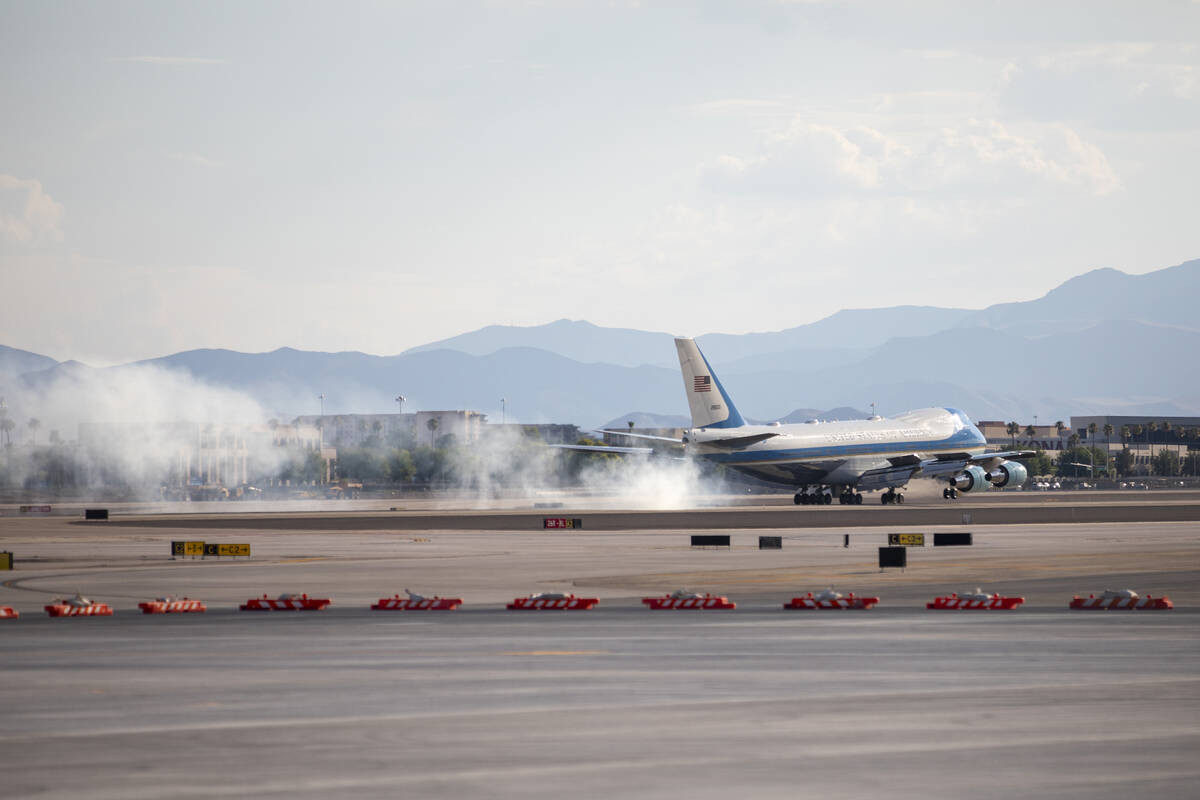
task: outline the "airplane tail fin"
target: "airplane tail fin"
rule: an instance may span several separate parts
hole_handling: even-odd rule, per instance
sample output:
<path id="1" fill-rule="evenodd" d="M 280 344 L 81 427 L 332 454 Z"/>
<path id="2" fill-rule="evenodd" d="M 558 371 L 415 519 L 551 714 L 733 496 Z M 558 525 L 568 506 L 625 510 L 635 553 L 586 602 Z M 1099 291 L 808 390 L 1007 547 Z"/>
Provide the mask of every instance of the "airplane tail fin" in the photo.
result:
<path id="1" fill-rule="evenodd" d="M 688 399 L 693 428 L 736 428 L 746 424 L 699 349 L 694 339 L 686 338 L 675 338 L 685 390 Z"/>

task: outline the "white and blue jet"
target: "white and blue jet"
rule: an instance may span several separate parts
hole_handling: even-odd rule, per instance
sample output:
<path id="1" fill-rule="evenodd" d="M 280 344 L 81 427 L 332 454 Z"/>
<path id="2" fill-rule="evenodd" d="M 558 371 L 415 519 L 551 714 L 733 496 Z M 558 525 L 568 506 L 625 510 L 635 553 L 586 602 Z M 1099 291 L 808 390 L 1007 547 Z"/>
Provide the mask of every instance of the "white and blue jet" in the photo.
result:
<path id="1" fill-rule="evenodd" d="M 681 439 L 629 433 L 622 436 L 682 444 L 690 455 L 764 480 L 796 489 L 795 504 L 831 504 L 835 495 L 841 504 L 862 504 L 863 491 L 886 490 L 881 498 L 883 504 L 903 503 L 902 489 L 915 477 L 946 480 L 943 497 L 954 498 L 960 493 L 1025 483 L 1028 470 L 1017 460 L 1035 455 L 1032 451 L 988 452 L 984 436 L 962 411 L 950 408 L 924 408 L 889 417 L 876 416 L 863 420 L 754 425 L 746 423 L 693 339 L 677 337 L 676 343 L 693 425 Z M 649 453 L 651 448 L 593 448 L 616 452 Z"/>

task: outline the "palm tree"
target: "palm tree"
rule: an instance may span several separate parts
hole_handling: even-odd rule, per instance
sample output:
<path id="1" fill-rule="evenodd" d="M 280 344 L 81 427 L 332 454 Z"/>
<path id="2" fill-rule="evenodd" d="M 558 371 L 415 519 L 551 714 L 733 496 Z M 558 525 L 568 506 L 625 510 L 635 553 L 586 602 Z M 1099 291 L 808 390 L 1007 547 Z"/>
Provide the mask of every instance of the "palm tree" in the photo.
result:
<path id="1" fill-rule="evenodd" d="M 1027 425 L 1024 430 L 1024 435 L 1028 437 L 1032 441 L 1036 435 L 1036 431 L 1033 425 Z"/>
<path id="2" fill-rule="evenodd" d="M 1105 463 L 1105 469 L 1106 475 L 1109 471 L 1109 462 L 1111 450 L 1111 437 L 1115 429 L 1111 423 L 1107 423 L 1102 427 L 1106 438 Z"/>
<path id="3" fill-rule="evenodd" d="M 1054 423 L 1054 426 L 1056 430 L 1058 437 L 1061 438 L 1062 432 L 1066 427 L 1063 421 L 1059 420 Z"/>
<path id="4" fill-rule="evenodd" d="M 1093 422 L 1088 424 L 1087 431 L 1090 437 L 1091 443 L 1089 446 L 1089 464 L 1091 465 L 1090 473 L 1094 478 L 1095 470 L 1094 459 L 1095 455 L 1094 450 L 1094 438 L 1098 428 L 1097 423 Z"/>
<path id="5" fill-rule="evenodd" d="M 1165 420 L 1160 423 L 1160 429 L 1165 435 L 1169 434 L 1172 430 L 1172 426 L 1170 422 Z M 1163 437 L 1166 438 L 1166 436 Z"/>
<path id="6" fill-rule="evenodd" d="M 1021 428 L 1018 423 L 1014 421 L 1010 421 L 1006 426 L 1006 430 L 1012 438 L 1012 447 L 1015 448 L 1015 435 L 1020 432 Z"/>
<path id="7" fill-rule="evenodd" d="M 28 419 L 27 426 L 30 431 L 31 444 L 36 444 L 36 433 L 41 424 L 40 420 L 35 417 Z"/>
<path id="8" fill-rule="evenodd" d="M 11 446 L 11 432 L 16 426 L 15 422 L 10 418 L 6 416 L 0 418 L 0 430 L 4 435 L 8 446 Z"/>
<path id="9" fill-rule="evenodd" d="M 1120 433 L 1123 444 L 1126 448 L 1130 437 L 1131 433 L 1130 426 L 1126 425 L 1122 425 Z"/>

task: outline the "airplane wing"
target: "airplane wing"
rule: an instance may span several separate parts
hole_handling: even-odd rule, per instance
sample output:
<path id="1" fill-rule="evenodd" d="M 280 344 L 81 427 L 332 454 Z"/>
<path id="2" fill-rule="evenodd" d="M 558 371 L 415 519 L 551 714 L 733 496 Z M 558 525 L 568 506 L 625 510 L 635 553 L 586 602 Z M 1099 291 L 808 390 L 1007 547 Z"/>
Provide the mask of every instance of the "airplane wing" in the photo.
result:
<path id="1" fill-rule="evenodd" d="M 587 445 L 553 444 L 546 446 L 552 449 L 587 452 L 611 453 L 627 455 L 649 455 L 655 452 L 653 448 L 647 447 L 630 447 Z"/>
<path id="2" fill-rule="evenodd" d="M 1006 451 L 979 454 L 959 453 L 940 454 L 937 458 L 923 460 L 914 454 L 890 457 L 888 460 L 891 466 L 868 470 L 861 476 L 858 486 L 863 489 L 878 488 L 899 485 L 914 477 L 932 477 L 960 472 L 970 464 L 1001 458 L 1016 460 L 1036 456 L 1036 451 Z"/>
<path id="3" fill-rule="evenodd" d="M 620 436 L 651 441 L 657 441 L 679 445 L 683 444 L 682 440 L 678 438 L 660 436 L 645 434 L 640 434 L 622 431 L 596 429 L 592 429 L 592 432 L 616 436 Z"/>
<path id="4" fill-rule="evenodd" d="M 1006 451 L 975 454 L 962 453 L 942 454 L 933 459 L 927 459 L 920 462 L 920 476 L 934 476 L 961 471 L 965 466 L 995 459 L 1002 459 L 1019 460 L 1025 458 L 1031 458 L 1036 455 L 1036 451 Z"/>
<path id="5" fill-rule="evenodd" d="M 737 437 L 730 437 L 718 439 L 706 439 L 703 444 L 726 448 L 741 448 L 780 435 L 775 433 L 764 433 Z"/>

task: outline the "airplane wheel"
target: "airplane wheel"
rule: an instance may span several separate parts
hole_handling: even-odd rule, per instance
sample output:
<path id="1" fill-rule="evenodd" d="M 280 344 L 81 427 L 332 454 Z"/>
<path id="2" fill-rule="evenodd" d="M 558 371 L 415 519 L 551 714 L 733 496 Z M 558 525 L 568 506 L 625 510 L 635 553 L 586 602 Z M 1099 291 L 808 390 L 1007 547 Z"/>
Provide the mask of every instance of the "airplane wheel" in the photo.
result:
<path id="1" fill-rule="evenodd" d="M 794 497 L 794 504 L 799 505 L 803 504 L 803 495 L 797 493 Z"/>
<path id="2" fill-rule="evenodd" d="M 904 503 L 904 495 L 901 493 L 897 493 L 896 497 L 896 501 L 899 505 Z"/>
<path id="3" fill-rule="evenodd" d="M 951 488 L 950 491 L 950 499 L 957 499 L 958 495 L 958 490 L 955 488 Z"/>
<path id="4" fill-rule="evenodd" d="M 831 505 L 832 501 L 832 494 L 824 494 L 824 505 Z"/>
<path id="5" fill-rule="evenodd" d="M 950 492 L 949 488 L 945 488 L 943 491 L 943 498 L 945 499 L 949 499 L 950 497 Z"/>
<path id="6" fill-rule="evenodd" d="M 889 500 L 889 497 L 887 493 L 884 493 L 881 497 L 881 504 L 884 505 L 888 504 Z"/>
<path id="7" fill-rule="evenodd" d="M 854 505 L 861 505 L 863 501 L 863 497 L 861 493 L 856 493 L 854 496 Z"/>

